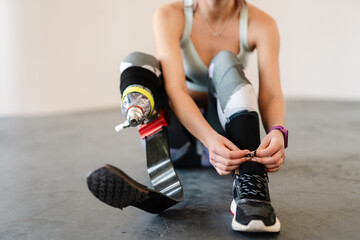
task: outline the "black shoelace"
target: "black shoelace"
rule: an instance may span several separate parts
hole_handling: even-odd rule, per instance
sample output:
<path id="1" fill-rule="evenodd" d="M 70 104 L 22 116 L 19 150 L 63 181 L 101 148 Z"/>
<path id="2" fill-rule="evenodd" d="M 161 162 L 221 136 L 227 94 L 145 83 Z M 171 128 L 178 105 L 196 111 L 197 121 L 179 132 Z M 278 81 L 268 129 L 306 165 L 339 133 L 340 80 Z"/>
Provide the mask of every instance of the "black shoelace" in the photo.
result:
<path id="1" fill-rule="evenodd" d="M 268 179 L 266 174 L 262 175 L 252 174 L 242 174 L 240 175 L 235 175 L 235 179 L 236 189 L 240 200 L 241 199 L 253 199 L 270 201 L 268 190 L 268 184 L 267 186 Z"/>

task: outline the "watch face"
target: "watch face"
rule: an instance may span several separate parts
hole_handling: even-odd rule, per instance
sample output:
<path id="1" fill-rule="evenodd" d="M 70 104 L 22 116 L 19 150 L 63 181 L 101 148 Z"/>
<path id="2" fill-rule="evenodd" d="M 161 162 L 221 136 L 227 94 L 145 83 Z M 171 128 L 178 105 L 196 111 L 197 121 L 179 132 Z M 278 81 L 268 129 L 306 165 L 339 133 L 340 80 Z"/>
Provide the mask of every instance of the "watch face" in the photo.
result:
<path id="1" fill-rule="evenodd" d="M 282 127 L 281 131 L 283 132 L 284 138 L 284 147 L 287 148 L 288 144 L 288 130 Z"/>

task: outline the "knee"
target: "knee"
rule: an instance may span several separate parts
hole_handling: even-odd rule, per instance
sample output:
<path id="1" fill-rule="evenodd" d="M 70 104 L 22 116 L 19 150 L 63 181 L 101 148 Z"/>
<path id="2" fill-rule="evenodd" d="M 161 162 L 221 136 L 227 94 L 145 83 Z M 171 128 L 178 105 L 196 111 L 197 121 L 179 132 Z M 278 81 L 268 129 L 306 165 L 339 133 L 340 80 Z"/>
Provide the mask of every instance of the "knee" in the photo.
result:
<path id="1" fill-rule="evenodd" d="M 242 64 L 235 54 L 229 51 L 221 51 L 214 57 L 210 63 L 209 70 L 209 75 L 210 79 L 216 90 L 223 88 L 227 86 L 231 86 L 233 87 L 242 84 L 250 84 L 244 73 Z"/>
<path id="2" fill-rule="evenodd" d="M 231 66 L 237 65 L 241 65 L 240 61 L 239 60 L 235 54 L 229 51 L 224 50 L 224 51 L 219 52 L 211 61 L 209 67 L 209 75 L 212 79 L 217 76 L 224 74 L 223 70 L 227 69 Z"/>
<path id="3" fill-rule="evenodd" d="M 237 57 L 236 56 L 233 52 L 225 50 L 221 51 L 213 58 L 211 62 L 217 62 L 226 60 L 229 61 L 236 61 Z"/>
<path id="4" fill-rule="evenodd" d="M 159 96 L 155 96 L 162 85 L 161 68 L 160 63 L 154 56 L 140 52 L 133 52 L 127 56 L 126 56 L 120 64 L 120 90 L 121 94 L 130 86 L 135 86 L 133 85 L 144 87 L 146 91 L 150 90 L 150 92 L 156 99 Z"/>
<path id="5" fill-rule="evenodd" d="M 246 99 L 252 98 L 251 102 L 253 102 L 253 98 L 255 97 L 255 92 L 252 85 L 245 75 L 243 69 L 241 62 L 236 55 L 231 52 L 227 51 L 223 51 L 218 54 L 212 60 L 210 64 L 209 70 L 209 74 L 210 78 L 215 90 L 220 104 L 223 110 L 225 109 L 225 105 L 227 105 L 229 99 L 236 96 L 237 100 L 236 99 L 237 104 L 241 104 Z M 246 103 L 249 101 L 245 101 Z"/>
<path id="6" fill-rule="evenodd" d="M 212 59 L 209 69 L 209 75 L 217 96 L 217 104 L 219 119 L 223 128 L 232 117 L 241 112 L 258 111 L 256 93 L 251 83 L 245 76 L 241 62 L 236 55 L 228 51 L 222 51 Z"/>
<path id="7" fill-rule="evenodd" d="M 126 56 L 120 64 L 120 73 L 122 73 L 127 69 L 130 67 L 140 67 L 148 70 L 152 72 L 158 77 L 161 75 L 161 71 L 160 62 L 153 56 L 145 53 L 139 52 L 133 52 Z"/>

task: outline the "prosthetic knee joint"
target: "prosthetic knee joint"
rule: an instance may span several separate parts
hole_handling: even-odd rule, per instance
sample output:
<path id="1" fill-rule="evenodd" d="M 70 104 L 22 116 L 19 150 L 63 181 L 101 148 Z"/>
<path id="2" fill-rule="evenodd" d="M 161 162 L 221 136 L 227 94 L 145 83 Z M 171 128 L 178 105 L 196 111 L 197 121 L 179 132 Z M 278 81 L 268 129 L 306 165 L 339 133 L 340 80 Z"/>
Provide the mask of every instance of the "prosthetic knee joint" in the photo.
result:
<path id="1" fill-rule="evenodd" d="M 155 105 L 155 94 L 162 84 L 161 77 L 160 64 L 153 56 L 138 52 L 135 52 L 128 55 L 120 65 L 120 70 L 121 76 L 120 82 L 121 104 L 122 114 L 126 117 L 126 121 L 116 127 L 117 131 L 130 126 L 136 126 L 150 120 L 153 115 L 156 115 L 156 111 L 154 111 Z"/>

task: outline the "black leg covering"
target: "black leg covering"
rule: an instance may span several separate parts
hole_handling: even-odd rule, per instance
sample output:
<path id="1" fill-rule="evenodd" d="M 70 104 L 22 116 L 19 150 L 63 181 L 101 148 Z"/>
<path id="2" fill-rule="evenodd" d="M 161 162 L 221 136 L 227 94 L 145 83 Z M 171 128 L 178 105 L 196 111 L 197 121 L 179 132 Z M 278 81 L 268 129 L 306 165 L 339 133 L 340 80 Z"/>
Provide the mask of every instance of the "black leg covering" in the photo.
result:
<path id="1" fill-rule="evenodd" d="M 200 159 L 201 161 L 201 156 L 197 154 L 196 147 L 196 140 L 185 128 L 178 119 L 175 114 L 167 104 L 166 109 L 170 119 L 170 123 L 168 126 L 168 136 L 170 149 L 180 149 L 186 147 L 186 149 L 183 149 L 184 152 L 181 157 L 175 157 L 174 155 L 170 156 L 172 157 L 173 164 L 175 168 L 186 168 L 201 167 Z"/>
<path id="2" fill-rule="evenodd" d="M 260 143 L 259 118 L 257 113 L 255 112 L 244 111 L 232 117 L 229 122 L 226 126 L 226 132 L 229 140 L 233 142 L 235 145 L 241 149 L 247 149 L 251 151 L 255 150 L 259 147 Z M 265 172 L 264 165 L 254 162 L 248 162 L 244 163 L 240 165 L 239 170 L 240 174 L 246 173 L 257 174 L 261 174 Z"/>

